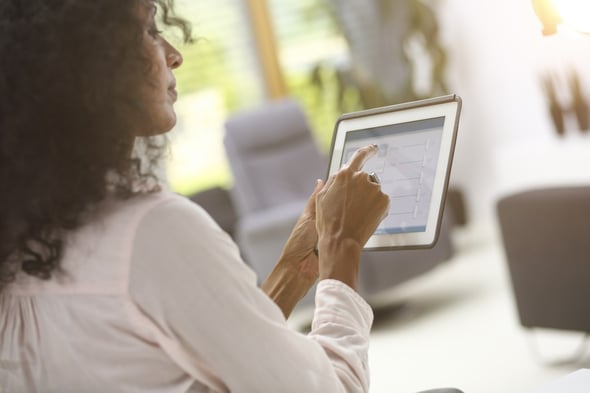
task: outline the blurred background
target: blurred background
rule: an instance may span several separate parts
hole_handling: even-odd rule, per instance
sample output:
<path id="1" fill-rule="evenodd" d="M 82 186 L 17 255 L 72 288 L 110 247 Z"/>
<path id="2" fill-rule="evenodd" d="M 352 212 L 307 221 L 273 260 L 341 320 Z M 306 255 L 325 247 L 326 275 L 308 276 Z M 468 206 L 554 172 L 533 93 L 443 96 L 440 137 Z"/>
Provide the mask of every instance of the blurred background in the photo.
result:
<path id="1" fill-rule="evenodd" d="M 474 221 L 489 220 L 493 209 L 494 199 L 503 180 L 502 156 L 516 146 L 529 149 L 561 140 L 552 121 L 545 81 L 552 79 L 564 106 L 572 99 L 567 88 L 574 72 L 586 93 L 590 83 L 584 71 L 590 64 L 590 38 L 571 32 L 545 37 L 540 32 L 541 28 L 530 1 L 499 0 L 489 4 L 458 0 L 411 1 L 407 0 L 279 0 L 219 0 L 214 3 L 180 0 L 177 9 L 193 23 L 198 42 L 194 45 L 181 48 L 186 61 L 177 74 L 181 97 L 178 104 L 179 124 L 173 136 L 174 147 L 167 170 L 171 187 L 186 195 L 214 186 L 230 187 L 232 181 L 223 146 L 224 123 L 228 115 L 281 96 L 295 96 L 304 106 L 320 146 L 328 152 L 335 119 L 342 113 L 363 107 L 358 91 L 360 83 L 350 82 L 342 103 L 337 72 L 361 67 L 375 85 L 394 91 L 392 97 L 375 103 L 394 103 L 432 95 L 431 85 L 443 82 L 445 89 L 434 89 L 434 93 L 452 92 L 463 96 L 464 102 L 460 132 L 451 182 L 464 188 L 469 214 Z M 372 28 L 378 23 L 370 20 L 371 14 L 383 18 L 383 10 L 378 7 L 389 8 L 391 27 Z M 568 124 L 567 132 L 574 138 L 580 136 L 576 124 Z M 441 70 L 431 70 L 440 55 L 446 61 Z M 272 41 L 275 53 L 269 54 L 259 48 Z M 412 26 L 409 13 L 418 13 L 415 17 L 424 26 Z M 366 3 L 375 8 L 360 15 Z M 274 55 L 278 59 L 277 70 L 272 64 Z M 415 94 L 406 91 L 411 82 Z M 271 24 L 263 27 L 252 24 L 266 22 Z M 398 19 L 405 25 L 398 29 Z"/>
<path id="2" fill-rule="evenodd" d="M 237 173 L 231 169 L 224 141 L 227 119 L 288 97 L 300 104 L 319 152 L 328 154 L 334 124 L 340 113 L 452 93 L 462 96 L 463 106 L 450 184 L 456 193 L 452 210 L 454 221 L 449 232 L 453 252 L 444 256 L 445 262 L 376 294 L 371 303 L 377 310 L 371 352 L 372 392 L 411 392 L 438 386 L 456 386 L 468 392 L 529 392 L 555 378 L 590 364 L 590 355 L 585 333 L 590 331 L 589 317 L 561 326 L 569 314 L 590 316 L 590 262 L 586 207 L 570 202 L 558 202 L 560 210 L 550 213 L 544 205 L 535 208 L 540 222 L 524 221 L 524 231 L 514 231 L 520 206 L 502 209 L 500 202 L 514 195 L 545 189 L 590 187 L 590 126 L 588 119 L 590 92 L 590 36 L 561 26 L 556 34 L 546 35 L 532 5 L 546 2 L 505 0 L 485 1 L 451 0 L 221 0 L 211 1 L 177 0 L 177 12 L 192 22 L 197 42 L 180 48 L 186 61 L 176 73 L 180 98 L 177 104 L 178 123 L 171 137 L 171 152 L 165 167 L 170 188 L 203 204 L 232 234 L 242 214 L 232 193 Z M 563 303 L 555 304 L 555 313 L 540 321 L 526 315 L 526 307 L 544 308 L 530 304 L 535 299 L 560 297 L 561 288 L 569 288 Z M 550 250 L 551 260 L 534 265 L 539 256 L 509 249 L 520 245 L 539 250 L 543 243 L 555 243 L 567 251 Z M 588 1 L 562 1 L 566 11 L 590 23 Z M 557 216 L 566 217 L 564 226 L 581 217 L 576 236 L 559 228 Z M 533 270 L 525 273 L 510 264 L 517 258 L 528 259 Z M 545 287 L 533 280 L 520 279 L 518 273 L 527 277 L 546 276 L 552 285 Z M 538 291 L 520 301 L 520 284 Z M 543 235 L 531 232 L 540 226 L 548 229 Z M 276 121 L 276 134 L 285 126 Z M 315 177 L 308 176 L 311 188 Z"/>

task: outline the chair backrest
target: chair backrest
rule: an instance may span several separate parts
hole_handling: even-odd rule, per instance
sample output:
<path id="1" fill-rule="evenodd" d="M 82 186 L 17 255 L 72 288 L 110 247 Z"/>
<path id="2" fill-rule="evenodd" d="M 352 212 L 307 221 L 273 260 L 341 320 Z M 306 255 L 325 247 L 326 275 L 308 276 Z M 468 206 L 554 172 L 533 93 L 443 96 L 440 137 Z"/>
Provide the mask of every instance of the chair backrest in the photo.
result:
<path id="1" fill-rule="evenodd" d="M 327 170 L 327 160 L 316 144 L 305 116 L 299 104 L 290 98 L 266 103 L 262 106 L 235 114 L 226 121 L 224 143 L 228 160 L 234 177 L 232 194 L 237 212 L 240 216 L 270 207 L 295 201 L 310 195 L 315 185 L 315 178 L 324 178 Z"/>
<path id="2" fill-rule="evenodd" d="M 590 299 L 590 187 L 578 187 L 554 188 L 532 190 L 504 197 L 498 202 L 497 210 L 502 238 L 519 315 L 522 325 L 528 327 L 540 327 L 573 330 L 590 332 L 590 313 L 586 302 Z"/>
<path id="3" fill-rule="evenodd" d="M 200 191 L 189 196 L 189 199 L 201 206 L 216 221 L 219 226 L 233 238 L 235 237 L 236 217 L 235 209 L 228 190 L 224 188 L 216 186 L 205 190 Z"/>

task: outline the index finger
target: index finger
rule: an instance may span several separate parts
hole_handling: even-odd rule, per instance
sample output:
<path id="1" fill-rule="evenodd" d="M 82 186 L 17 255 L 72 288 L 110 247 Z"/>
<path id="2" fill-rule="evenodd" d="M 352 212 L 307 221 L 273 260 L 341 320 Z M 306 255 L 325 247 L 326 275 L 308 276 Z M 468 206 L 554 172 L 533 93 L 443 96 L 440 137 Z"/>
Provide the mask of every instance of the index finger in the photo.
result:
<path id="1" fill-rule="evenodd" d="M 345 167 L 349 168 L 354 171 L 360 171 L 368 160 L 374 156 L 377 153 L 378 149 L 377 145 L 369 145 L 362 148 L 359 148 L 353 155 L 345 166 Z"/>

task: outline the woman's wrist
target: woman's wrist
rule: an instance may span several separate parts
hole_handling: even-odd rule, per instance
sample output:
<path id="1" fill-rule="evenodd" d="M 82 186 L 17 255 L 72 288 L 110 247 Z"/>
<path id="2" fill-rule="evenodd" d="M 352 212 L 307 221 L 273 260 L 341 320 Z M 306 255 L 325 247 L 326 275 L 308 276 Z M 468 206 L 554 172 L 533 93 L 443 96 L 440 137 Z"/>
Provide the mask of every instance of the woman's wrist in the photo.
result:
<path id="1" fill-rule="evenodd" d="M 343 239 L 321 238 L 318 243 L 319 259 L 320 257 L 319 279 L 335 279 L 345 283 L 352 288 L 358 290 L 358 281 L 359 269 L 362 247 L 359 243 L 351 239 Z"/>

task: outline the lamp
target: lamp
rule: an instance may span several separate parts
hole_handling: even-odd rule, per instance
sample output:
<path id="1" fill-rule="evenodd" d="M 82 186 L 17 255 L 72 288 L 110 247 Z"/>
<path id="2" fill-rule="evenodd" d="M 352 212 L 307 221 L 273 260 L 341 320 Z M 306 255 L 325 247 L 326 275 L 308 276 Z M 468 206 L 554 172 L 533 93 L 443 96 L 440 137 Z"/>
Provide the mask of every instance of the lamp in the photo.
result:
<path id="1" fill-rule="evenodd" d="M 565 25 L 575 30 L 583 33 L 590 34 L 590 1 L 586 0 L 533 0 L 533 7 L 536 13 L 543 25 L 543 34 L 547 35 L 556 34 L 558 25 Z"/>

